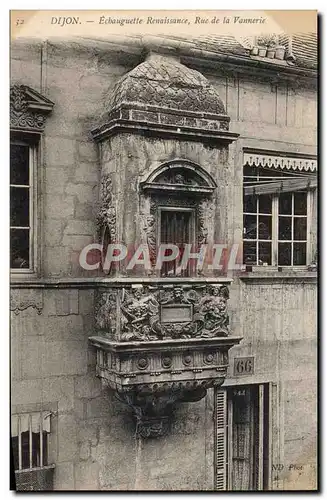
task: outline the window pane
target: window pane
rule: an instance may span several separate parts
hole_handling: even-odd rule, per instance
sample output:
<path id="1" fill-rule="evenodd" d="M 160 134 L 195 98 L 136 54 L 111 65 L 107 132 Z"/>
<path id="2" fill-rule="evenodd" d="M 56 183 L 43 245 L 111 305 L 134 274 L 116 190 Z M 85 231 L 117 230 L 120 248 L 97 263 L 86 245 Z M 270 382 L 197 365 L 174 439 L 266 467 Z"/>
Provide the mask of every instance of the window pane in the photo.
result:
<path id="1" fill-rule="evenodd" d="M 282 214 L 291 214 L 292 212 L 292 194 L 290 193 L 284 193 L 279 195 L 279 213 Z"/>
<path id="2" fill-rule="evenodd" d="M 22 188 L 10 187 L 10 222 L 11 226 L 16 226 L 29 227 L 29 188 Z"/>
<path id="3" fill-rule="evenodd" d="M 305 192 L 295 192 L 294 195 L 294 214 L 297 215 L 306 215 L 307 213 L 307 193 Z"/>
<path id="4" fill-rule="evenodd" d="M 272 199 L 271 195 L 262 195 L 260 196 L 259 197 L 259 211 L 260 213 L 264 213 L 271 214 L 272 212 Z"/>
<path id="5" fill-rule="evenodd" d="M 257 217 L 254 215 L 247 215 L 245 216 L 244 217 L 244 221 L 243 238 L 246 239 L 256 239 L 257 237 Z"/>
<path id="6" fill-rule="evenodd" d="M 291 221 L 292 221 L 291 217 L 279 217 L 279 221 L 278 236 L 279 240 L 290 240 L 292 239 L 291 228 Z"/>
<path id="7" fill-rule="evenodd" d="M 295 217 L 294 220 L 294 240 L 306 240 L 307 232 L 307 219 L 303 217 Z"/>
<path id="8" fill-rule="evenodd" d="M 272 231 L 271 233 L 272 217 L 270 216 L 259 216 L 259 239 L 271 239 L 271 237 Z"/>
<path id="9" fill-rule="evenodd" d="M 279 243 L 278 246 L 278 265 L 284 266 L 291 265 L 291 243 Z"/>
<path id="10" fill-rule="evenodd" d="M 243 173 L 245 177 L 252 177 L 256 179 L 258 175 L 259 171 L 260 170 L 256 167 L 252 167 L 254 166 L 245 165 L 244 168 Z M 252 179 L 245 179 L 248 180 L 254 180 Z"/>
<path id="11" fill-rule="evenodd" d="M 263 262 L 261 263 L 267 263 L 267 265 L 271 265 L 271 243 L 265 242 L 259 242 L 259 260 Z"/>
<path id="12" fill-rule="evenodd" d="M 257 242 L 252 242 L 244 241 L 243 244 L 243 263 L 246 264 L 251 264 L 255 265 L 257 264 L 256 243 Z"/>
<path id="13" fill-rule="evenodd" d="M 306 243 L 294 243 L 293 250 L 293 265 L 305 265 L 306 263 Z"/>
<path id="14" fill-rule="evenodd" d="M 11 229 L 11 238 L 10 242 L 11 254 L 11 268 L 29 268 L 29 229 Z"/>
<path id="15" fill-rule="evenodd" d="M 256 213 L 257 211 L 257 197 L 255 196 L 244 196 L 244 212 L 249 213 Z"/>
<path id="16" fill-rule="evenodd" d="M 10 149 L 10 184 L 29 185 L 29 147 L 24 145 L 19 145 L 11 144 Z"/>

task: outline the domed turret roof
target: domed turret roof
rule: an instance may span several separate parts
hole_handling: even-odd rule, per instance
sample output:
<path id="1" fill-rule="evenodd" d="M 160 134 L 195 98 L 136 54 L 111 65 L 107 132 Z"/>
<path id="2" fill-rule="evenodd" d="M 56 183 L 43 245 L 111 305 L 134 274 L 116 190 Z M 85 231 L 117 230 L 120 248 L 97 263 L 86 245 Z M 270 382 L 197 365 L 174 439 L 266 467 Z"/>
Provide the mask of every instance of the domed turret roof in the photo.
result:
<path id="1" fill-rule="evenodd" d="M 123 104 L 139 104 L 183 111 L 195 111 L 203 113 L 225 114 L 224 106 L 217 91 L 201 73 L 189 68 L 170 57 L 153 54 L 146 60 L 121 78 L 116 85 L 109 101 L 107 111 L 111 111 Z"/>

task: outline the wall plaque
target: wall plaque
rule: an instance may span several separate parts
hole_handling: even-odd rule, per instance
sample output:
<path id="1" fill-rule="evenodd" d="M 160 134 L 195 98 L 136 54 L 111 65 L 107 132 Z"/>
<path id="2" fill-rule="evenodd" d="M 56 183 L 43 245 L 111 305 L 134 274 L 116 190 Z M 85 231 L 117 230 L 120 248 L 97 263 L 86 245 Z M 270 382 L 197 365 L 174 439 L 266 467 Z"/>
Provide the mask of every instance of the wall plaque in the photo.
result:
<path id="1" fill-rule="evenodd" d="M 254 374 L 254 356 L 249 356 L 251 357 L 238 357 L 234 358 L 234 376 L 250 375 Z"/>
<path id="2" fill-rule="evenodd" d="M 180 323 L 192 321 L 192 305 L 184 304 L 172 304 L 168 305 L 161 305 L 161 323 L 172 323 L 176 322 Z"/>

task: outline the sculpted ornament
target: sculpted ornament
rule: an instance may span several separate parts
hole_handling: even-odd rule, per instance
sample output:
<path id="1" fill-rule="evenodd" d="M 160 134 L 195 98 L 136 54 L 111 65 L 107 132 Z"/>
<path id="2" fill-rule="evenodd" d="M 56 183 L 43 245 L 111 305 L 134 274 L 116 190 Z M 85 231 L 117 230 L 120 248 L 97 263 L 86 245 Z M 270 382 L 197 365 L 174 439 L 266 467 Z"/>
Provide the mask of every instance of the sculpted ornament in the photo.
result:
<path id="1" fill-rule="evenodd" d="M 97 218 L 97 223 L 99 230 L 100 235 L 108 228 L 111 243 L 115 242 L 116 234 L 116 211 L 113 205 L 112 201 L 112 180 L 109 174 L 104 174 L 101 179 L 100 198 L 100 207 Z"/>
<path id="2" fill-rule="evenodd" d="M 51 101 L 29 87 L 22 85 L 13 85 L 10 90 L 10 125 L 12 129 L 31 130 L 41 133 L 43 130 L 45 125 L 46 115 L 53 109 L 53 104 Z"/>
<path id="3" fill-rule="evenodd" d="M 229 335 L 229 319 L 227 310 L 228 290 L 227 286 L 218 286 L 199 287 L 196 289 L 186 290 L 181 287 L 177 286 L 168 291 L 157 288 L 154 292 L 144 291 L 143 286 L 132 291 L 123 290 L 121 303 L 122 321 L 122 341 L 138 340 L 143 341 L 166 339 L 209 338 Z M 161 307 L 184 306 L 191 312 L 191 320 L 162 322 L 161 317 Z"/>

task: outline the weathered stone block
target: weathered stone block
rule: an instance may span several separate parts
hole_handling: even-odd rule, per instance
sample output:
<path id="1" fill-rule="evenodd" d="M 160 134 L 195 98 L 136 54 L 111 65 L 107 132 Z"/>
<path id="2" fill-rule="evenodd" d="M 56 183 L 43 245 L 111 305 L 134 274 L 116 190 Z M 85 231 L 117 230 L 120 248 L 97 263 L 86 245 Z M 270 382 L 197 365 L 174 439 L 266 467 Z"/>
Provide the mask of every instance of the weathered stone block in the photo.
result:
<path id="1" fill-rule="evenodd" d="M 72 415 L 59 413 L 58 418 L 58 463 L 63 462 L 70 461 L 74 461 L 77 459 L 78 449 L 76 435 L 76 423 L 75 419 Z"/>
<path id="2" fill-rule="evenodd" d="M 49 289 L 45 290 L 44 307 L 44 313 L 50 316 L 63 316 L 75 314 L 78 314 L 78 293 L 79 293 L 77 289 L 71 289 L 57 290 Z"/>
<path id="3" fill-rule="evenodd" d="M 85 160 L 92 162 L 97 162 L 98 160 L 98 150 L 97 145 L 92 141 L 93 142 L 89 141 L 90 142 L 77 142 L 78 159 L 86 161 Z"/>
<path id="4" fill-rule="evenodd" d="M 32 401 L 35 403 L 42 402 L 42 386 L 43 382 L 40 378 L 36 380 L 30 380 L 12 381 L 11 386 L 11 405 L 28 404 Z"/>
<path id="5" fill-rule="evenodd" d="M 79 290 L 79 310 L 80 314 L 84 315 L 89 314 L 93 314 L 94 312 L 94 290 L 90 289 L 87 289 L 83 290 Z"/>
<path id="6" fill-rule="evenodd" d="M 96 417 L 100 417 L 109 416 L 111 411 L 110 408 L 110 404 L 107 397 L 105 393 L 104 393 L 97 397 L 91 399 L 86 402 L 86 417 L 87 419 Z"/>
<path id="7" fill-rule="evenodd" d="M 95 373 L 88 373 L 88 374 L 81 376 L 76 377 L 75 382 L 75 394 L 77 398 L 94 398 L 98 397 L 102 393 L 102 389 L 101 380 L 95 376 Z M 93 415 L 100 417 L 102 415 Z"/>
<path id="8" fill-rule="evenodd" d="M 42 362 L 42 373 L 50 376 L 82 374 L 86 373 L 87 369 L 87 346 L 85 342 L 68 340 L 64 341 L 54 341 L 46 342 L 41 356 Z M 36 355 L 35 359 L 39 359 Z"/>
<path id="9" fill-rule="evenodd" d="M 53 247 L 45 247 L 44 256 L 44 271 L 45 275 L 67 275 L 69 271 L 71 263 L 70 260 L 70 248 L 59 246 L 55 246 Z"/>
<path id="10" fill-rule="evenodd" d="M 94 233 L 95 227 L 95 222 L 91 221 L 87 221 L 71 220 L 73 221 L 69 221 L 65 229 L 64 234 L 67 235 L 91 235 Z"/>
<path id="11" fill-rule="evenodd" d="M 53 246 L 57 246 L 62 243 L 63 231 L 64 226 L 65 222 L 61 220 L 52 219 L 46 219 L 44 222 L 45 227 L 44 236 L 44 241 L 45 245 L 50 247 Z"/>
<path id="12" fill-rule="evenodd" d="M 34 289 L 17 289 L 11 291 L 10 298 L 10 309 L 15 315 L 19 315 L 21 311 L 29 310 L 29 312 L 34 309 L 38 314 L 41 314 L 43 307 L 43 291 Z"/>
<path id="13" fill-rule="evenodd" d="M 79 456 L 80 460 L 84 461 L 89 459 L 91 455 L 91 445 L 89 441 L 85 441 L 79 445 Z"/>
<path id="14" fill-rule="evenodd" d="M 72 410 L 74 406 L 74 378 L 70 376 L 65 376 L 63 377 L 58 377 L 44 378 L 42 385 L 42 401 L 57 401 L 58 405 L 58 412 L 67 412 Z"/>
<path id="15" fill-rule="evenodd" d="M 32 339 L 29 341 L 23 341 L 20 346 L 21 354 L 22 352 L 21 361 L 21 375 L 23 379 L 42 378 L 42 366 L 44 350 L 44 343 L 42 338 L 38 339 L 39 340 Z M 15 348 L 15 352 L 19 351 Z"/>
<path id="16" fill-rule="evenodd" d="M 72 195 L 76 196 L 79 202 L 88 202 L 93 203 L 97 198 L 98 192 L 98 188 L 96 182 L 92 184 L 72 183 L 67 183 L 65 191 L 67 195 Z"/>
<path id="17" fill-rule="evenodd" d="M 75 490 L 74 475 L 74 466 L 73 462 L 64 462 L 56 464 L 54 475 L 54 490 Z"/>
<path id="18" fill-rule="evenodd" d="M 94 207 L 92 203 L 82 203 L 76 200 L 75 205 L 75 209 L 74 216 L 76 219 L 83 220 L 90 220 L 94 219 L 95 221 L 95 211 Z"/>
<path id="19" fill-rule="evenodd" d="M 74 211 L 74 197 L 69 195 L 51 194 L 45 194 L 45 219 L 65 219 L 73 217 Z"/>
<path id="20" fill-rule="evenodd" d="M 45 169 L 45 180 L 44 184 L 46 193 L 55 194 L 53 193 L 63 194 L 69 178 L 69 172 L 67 168 L 51 168 L 49 167 Z"/>
<path id="21" fill-rule="evenodd" d="M 45 161 L 46 165 L 55 167 L 62 166 L 70 166 L 74 164 L 75 160 L 75 150 L 76 144 L 75 140 L 69 139 L 61 136 L 57 136 L 53 137 L 45 136 Z"/>
<path id="22" fill-rule="evenodd" d="M 77 428 L 77 442 L 81 443 L 89 441 L 92 447 L 96 447 L 99 441 L 99 426 L 101 426 L 101 419 L 97 418 L 93 420 L 81 421 Z"/>
<path id="23" fill-rule="evenodd" d="M 99 490 L 99 464 L 95 462 L 88 461 L 86 462 L 80 462 L 75 464 L 75 472 L 76 490 Z"/>
<path id="24" fill-rule="evenodd" d="M 75 179 L 77 183 L 84 183 L 97 184 L 99 180 L 100 174 L 99 169 L 97 163 L 86 162 L 84 163 L 79 163 L 75 171 Z"/>

